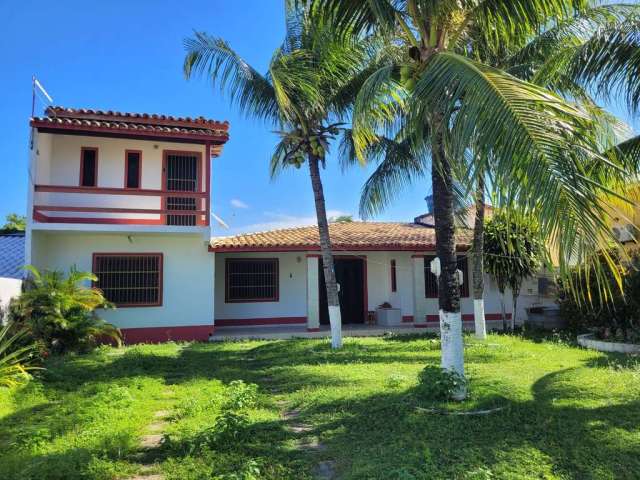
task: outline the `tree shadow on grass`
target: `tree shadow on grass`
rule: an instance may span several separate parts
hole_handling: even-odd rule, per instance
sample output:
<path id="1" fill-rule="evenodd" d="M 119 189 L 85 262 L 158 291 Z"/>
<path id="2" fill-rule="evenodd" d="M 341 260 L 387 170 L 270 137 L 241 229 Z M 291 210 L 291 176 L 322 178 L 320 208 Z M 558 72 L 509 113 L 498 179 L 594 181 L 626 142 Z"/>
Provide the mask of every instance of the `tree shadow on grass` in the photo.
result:
<path id="1" fill-rule="evenodd" d="M 424 405 L 413 391 L 379 394 L 355 400 L 339 400 L 312 407 L 304 413 L 308 420 L 316 424 L 328 449 L 322 456 L 337 460 L 343 479 L 414 478 L 418 479 L 488 478 L 486 472 L 491 472 L 494 478 L 541 478 L 548 476 L 584 480 L 607 478 L 635 479 L 640 468 L 640 446 L 639 435 L 640 400 L 613 405 L 602 402 L 600 406 L 589 408 L 578 405 L 582 391 L 568 382 L 573 369 L 552 372 L 538 380 L 532 387 L 534 399 L 530 401 L 483 398 L 472 407 L 479 410 L 502 402 L 503 410 L 488 415 L 464 416 L 426 413 L 416 408 Z"/>

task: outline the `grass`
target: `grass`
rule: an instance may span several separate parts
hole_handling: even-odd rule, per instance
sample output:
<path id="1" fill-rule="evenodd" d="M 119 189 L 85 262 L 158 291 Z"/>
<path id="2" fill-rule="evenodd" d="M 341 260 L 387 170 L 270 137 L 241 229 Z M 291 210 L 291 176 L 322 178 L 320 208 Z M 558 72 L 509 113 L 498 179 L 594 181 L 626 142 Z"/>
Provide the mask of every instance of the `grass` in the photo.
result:
<path id="1" fill-rule="evenodd" d="M 52 359 L 40 377 L 15 390 L 0 390 L 0 479 L 124 479 L 140 470 L 140 463 L 154 463 L 154 470 L 169 479 L 312 479 L 318 462 L 332 459 L 339 479 L 636 479 L 640 470 L 640 361 L 576 348 L 552 339 L 532 339 L 492 335 L 483 343 L 466 336 L 467 372 L 471 379 L 471 397 L 461 404 L 430 404 L 416 394 L 416 377 L 424 366 L 439 364 L 439 342 L 434 337 L 422 336 L 346 339 L 344 349 L 334 353 L 323 340 L 264 341 L 206 344 L 170 344 L 113 349 L 104 347 L 89 355 Z M 142 459 L 136 455 L 139 437 L 147 432 L 157 410 L 170 411 L 163 447 Z M 474 416 L 430 414 L 416 407 L 436 408 L 451 411 L 503 407 L 498 413 Z M 287 429 L 281 413 L 293 409 L 301 411 L 297 422 L 310 425 L 312 431 L 298 434 Z M 315 435 L 325 448 L 313 450 L 297 449 L 296 442 L 304 435 Z M 257 384 L 258 394 L 253 399 L 250 384 Z"/>

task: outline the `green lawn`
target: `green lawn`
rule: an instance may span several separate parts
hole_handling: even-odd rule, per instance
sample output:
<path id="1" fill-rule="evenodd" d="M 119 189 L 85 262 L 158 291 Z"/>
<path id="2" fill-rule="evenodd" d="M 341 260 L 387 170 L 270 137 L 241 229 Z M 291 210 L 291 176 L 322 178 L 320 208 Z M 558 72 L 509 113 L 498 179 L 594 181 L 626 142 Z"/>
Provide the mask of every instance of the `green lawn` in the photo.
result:
<path id="1" fill-rule="evenodd" d="M 416 376 L 426 364 L 439 364 L 439 341 L 429 336 L 346 339 L 343 350 L 332 353 L 324 340 L 265 341 L 206 344 L 169 344 L 121 349 L 102 348 L 90 355 L 51 360 L 41 378 L 13 392 L 0 389 L 0 479 L 99 479 L 128 478 L 140 470 L 140 464 L 152 464 L 145 474 L 162 473 L 166 479 L 312 479 L 319 461 L 334 460 L 337 479 L 365 479 L 637 479 L 640 475 L 640 361 L 584 350 L 550 340 L 536 341 L 492 334 L 485 343 L 466 337 L 467 371 L 471 379 L 471 399 L 461 404 L 430 405 L 415 395 Z M 144 454 L 137 453 L 140 436 L 147 434 L 158 410 L 169 411 L 162 447 Z M 494 414 L 471 416 L 433 414 L 416 407 L 462 411 L 492 407 L 505 407 Z M 293 410 L 300 414 L 288 424 L 307 424 L 305 431 L 291 431 L 282 413 Z M 257 402 L 252 405 L 246 387 L 235 380 L 258 384 Z M 300 448 L 304 437 L 316 437 L 321 448 Z M 246 414 L 247 421 L 230 408 L 231 401 Z"/>

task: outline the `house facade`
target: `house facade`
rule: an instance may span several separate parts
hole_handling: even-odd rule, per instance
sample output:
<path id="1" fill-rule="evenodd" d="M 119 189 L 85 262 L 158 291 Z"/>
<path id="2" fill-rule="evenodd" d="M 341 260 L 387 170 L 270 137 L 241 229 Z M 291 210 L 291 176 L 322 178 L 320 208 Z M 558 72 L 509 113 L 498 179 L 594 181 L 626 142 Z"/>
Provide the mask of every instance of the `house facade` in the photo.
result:
<path id="1" fill-rule="evenodd" d="M 73 265 L 84 271 L 93 271 L 98 277 L 96 284 L 118 308 L 104 311 L 102 317 L 121 328 L 127 341 L 158 341 L 170 339 L 191 339 L 206 340 L 213 332 L 214 257 L 207 250 L 209 238 L 211 159 L 219 156 L 228 137 L 228 123 L 213 120 L 50 107 L 43 117 L 31 118 L 32 132 L 29 169 L 28 214 L 25 247 L 25 261 L 41 269 L 66 270 Z"/>
<path id="2" fill-rule="evenodd" d="M 204 119 L 50 107 L 42 117 L 33 117 L 29 172 L 28 217 L 25 239 L 25 261 L 41 269 L 68 270 L 71 266 L 96 273 L 96 285 L 117 308 L 101 311 L 101 316 L 121 329 L 127 343 L 175 340 L 206 340 L 229 327 L 293 325 L 314 332 L 329 324 L 317 227 L 312 226 L 210 239 L 211 160 L 220 156 L 228 137 L 228 123 Z M 435 256 L 435 230 L 428 223 L 418 221 L 403 223 L 347 222 L 330 224 L 343 322 L 369 324 L 376 309 L 384 303 L 400 310 L 402 323 L 420 328 L 438 328 L 437 282 L 428 265 Z M 468 256 L 472 232 L 462 227 L 457 238 L 458 260 L 463 279 L 461 309 L 464 325 L 473 329 L 472 273 Z M 501 327 L 501 297 L 492 281 L 486 277 L 485 310 L 489 329 Z M 522 289 L 524 294 L 536 295 L 533 284 Z M 511 316 L 511 298 L 507 294 L 506 310 Z"/>

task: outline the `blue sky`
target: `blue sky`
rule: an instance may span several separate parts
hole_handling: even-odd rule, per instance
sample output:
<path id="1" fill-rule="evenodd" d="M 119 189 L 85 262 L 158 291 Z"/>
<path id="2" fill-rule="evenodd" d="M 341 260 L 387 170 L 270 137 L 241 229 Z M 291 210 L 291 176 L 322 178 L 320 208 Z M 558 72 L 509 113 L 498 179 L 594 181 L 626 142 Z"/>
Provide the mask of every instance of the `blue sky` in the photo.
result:
<path id="1" fill-rule="evenodd" d="M 312 194 L 306 169 L 291 169 L 275 181 L 269 180 L 268 163 L 276 138 L 265 125 L 239 116 L 219 91 L 213 91 L 204 79 L 187 82 L 182 75 L 183 39 L 194 30 L 203 30 L 226 39 L 244 58 L 260 71 L 264 71 L 274 49 L 280 44 L 284 30 L 282 0 L 223 1 L 113 0 L 98 2 L 70 0 L 51 2 L 23 0 L 18 2 L 0 1 L 0 16 L 3 20 L 3 33 L 0 37 L 0 53 L 4 66 L 0 81 L 0 156 L 4 167 L 0 176 L 0 220 L 9 212 L 26 213 L 28 119 L 31 107 L 31 75 L 35 73 L 53 97 L 56 105 L 185 116 L 204 116 L 231 122 L 231 138 L 221 157 L 214 161 L 212 173 L 213 210 L 231 226 L 231 231 L 215 230 L 217 235 L 313 223 L 315 218 Z M 357 167 L 343 174 L 331 159 L 323 177 L 329 215 L 357 214 L 360 190 L 371 169 Z M 424 197 L 430 188 L 427 179 L 404 192 L 378 220 L 409 220 L 425 210 Z M 613 108 L 614 112 L 625 115 L 621 109 Z"/>
<path id="2" fill-rule="evenodd" d="M 315 213 L 308 171 L 291 169 L 273 182 L 269 178 L 268 163 L 276 138 L 268 127 L 240 116 L 218 90 L 214 91 L 203 79 L 187 81 L 182 76 L 183 39 L 194 30 L 203 30 L 226 39 L 244 58 L 261 71 L 265 70 L 272 53 L 281 41 L 284 31 L 282 0 L 238 2 L 221 1 L 192 1 L 184 2 L 151 0 L 90 2 L 82 1 L 40 2 L 26 0 L 18 2 L 0 2 L 0 16 L 3 20 L 3 33 L 0 37 L 0 52 L 4 65 L 0 81 L 0 132 L 0 153 L 4 166 L 0 181 L 0 221 L 9 212 L 26 212 L 28 122 L 31 106 L 31 75 L 35 73 L 58 105 L 137 112 L 160 113 L 183 116 L 201 116 L 230 121 L 231 137 L 221 157 L 214 161 L 212 183 L 214 211 L 232 227 L 231 231 L 216 230 L 217 235 L 314 222 Z M 359 192 L 369 172 L 359 166 L 344 174 L 331 160 L 323 176 L 329 214 L 357 214 Z M 380 219 L 409 220 L 424 210 L 427 181 L 404 193 Z"/>

